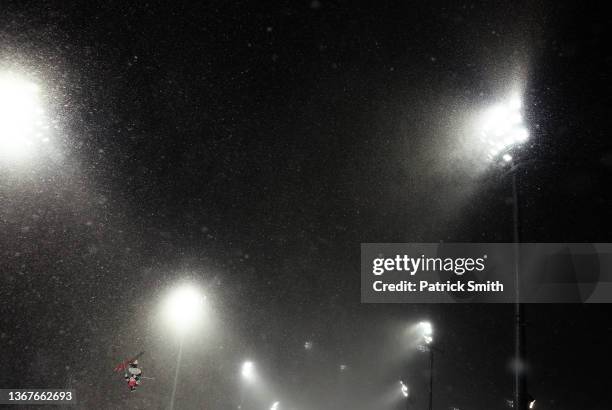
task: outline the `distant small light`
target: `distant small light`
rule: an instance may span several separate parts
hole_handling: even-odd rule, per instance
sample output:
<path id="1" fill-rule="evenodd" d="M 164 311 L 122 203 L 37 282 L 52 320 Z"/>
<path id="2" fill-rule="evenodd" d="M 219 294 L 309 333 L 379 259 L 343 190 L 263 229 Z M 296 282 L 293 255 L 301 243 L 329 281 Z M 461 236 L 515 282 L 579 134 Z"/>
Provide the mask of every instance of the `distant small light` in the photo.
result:
<path id="1" fill-rule="evenodd" d="M 505 162 L 509 162 L 512 161 L 512 156 L 508 154 L 504 154 L 503 157 L 502 157 Z"/>
<path id="2" fill-rule="evenodd" d="M 347 369 L 347 365 L 343 364 L 342 364 L 339 366 L 340 370 L 341 371 L 345 371 Z"/>
<path id="3" fill-rule="evenodd" d="M 241 370 L 242 377 L 247 380 L 252 380 L 254 377 L 255 371 L 254 367 L 254 363 L 250 361 L 247 361 L 243 363 Z"/>
<path id="4" fill-rule="evenodd" d="M 304 349 L 307 350 L 311 350 L 313 347 L 313 342 L 311 341 L 306 341 L 304 344 Z"/>
<path id="5" fill-rule="evenodd" d="M 278 410 L 279 408 L 279 404 L 281 404 L 277 401 L 273 403 L 270 409 L 271 410 Z"/>
<path id="6" fill-rule="evenodd" d="M 423 334 L 427 335 L 431 335 L 433 333 L 433 329 L 431 323 L 429 322 L 420 322 L 419 325 L 421 327 Z"/>
<path id="7" fill-rule="evenodd" d="M 536 401 L 537 400 L 533 400 L 529 402 L 529 409 L 535 409 Z"/>
<path id="8" fill-rule="evenodd" d="M 401 392 L 404 397 L 408 397 L 409 395 L 409 391 L 408 387 L 404 382 L 400 380 L 400 384 Z"/>
<path id="9" fill-rule="evenodd" d="M 426 344 L 430 344 L 433 340 L 433 327 L 431 323 L 427 322 L 423 321 L 425 322 L 421 322 L 418 324 L 419 330 L 420 328 L 421 335 Z"/>

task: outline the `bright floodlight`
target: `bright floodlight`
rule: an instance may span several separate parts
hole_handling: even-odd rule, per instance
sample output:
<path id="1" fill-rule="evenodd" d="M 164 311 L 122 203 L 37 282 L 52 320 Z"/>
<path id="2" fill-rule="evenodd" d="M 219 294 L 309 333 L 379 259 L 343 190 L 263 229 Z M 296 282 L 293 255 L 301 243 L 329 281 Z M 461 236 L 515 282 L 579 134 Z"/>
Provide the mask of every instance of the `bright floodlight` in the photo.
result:
<path id="1" fill-rule="evenodd" d="M 204 298 L 195 287 L 188 285 L 182 285 L 173 291 L 169 296 L 166 302 L 165 309 L 167 317 L 179 332 L 183 332 L 193 325 L 201 317 L 202 313 Z"/>
<path id="2" fill-rule="evenodd" d="M 418 326 L 419 329 L 421 333 L 421 335 L 426 344 L 430 344 L 433 340 L 433 328 L 431 323 L 429 322 L 420 322 Z"/>
<path id="3" fill-rule="evenodd" d="M 11 73 L 0 74 L 0 157 L 15 159 L 21 158 L 30 153 L 40 143 L 45 143 L 49 141 L 48 134 L 49 124 L 43 109 L 38 86 Z"/>
<path id="4" fill-rule="evenodd" d="M 481 140 L 485 145 L 487 156 L 491 160 L 497 157 L 501 154 L 506 154 L 509 149 L 526 141 L 529 137 L 529 133 L 524 125 L 522 113 L 522 103 L 519 95 L 514 95 L 508 101 L 497 104 L 484 112 L 481 120 L 479 134 Z"/>
<path id="5" fill-rule="evenodd" d="M 400 380 L 400 382 L 401 392 L 404 397 L 408 397 L 409 395 L 409 391 L 408 387 L 404 382 Z"/>
<path id="6" fill-rule="evenodd" d="M 247 361 L 243 363 L 241 370 L 241 374 L 244 379 L 250 381 L 254 379 L 255 373 L 255 368 L 254 363 L 250 361 Z"/>
<path id="7" fill-rule="evenodd" d="M 271 410 L 278 410 L 279 408 L 279 404 L 281 404 L 277 401 L 273 403 L 270 409 Z"/>

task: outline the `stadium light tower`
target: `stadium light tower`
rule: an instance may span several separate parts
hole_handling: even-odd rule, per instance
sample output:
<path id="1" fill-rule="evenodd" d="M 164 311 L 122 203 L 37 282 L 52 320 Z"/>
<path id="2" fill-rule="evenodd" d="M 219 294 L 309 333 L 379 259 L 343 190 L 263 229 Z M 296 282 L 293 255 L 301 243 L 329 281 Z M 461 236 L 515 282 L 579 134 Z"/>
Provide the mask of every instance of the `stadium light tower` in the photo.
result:
<path id="1" fill-rule="evenodd" d="M 429 392 L 429 410 L 432 410 L 433 406 L 433 385 L 434 353 L 435 347 L 432 345 L 433 341 L 433 327 L 431 323 L 427 321 L 423 321 L 418 323 L 417 328 L 419 332 L 419 337 L 425 343 L 418 346 L 419 350 L 429 353 L 430 369 Z"/>
<path id="2" fill-rule="evenodd" d="M 240 373 L 241 377 L 244 382 L 241 387 L 240 392 L 240 403 L 237 409 L 243 409 L 245 398 L 245 394 L 250 385 L 254 384 L 256 380 L 256 368 L 254 362 L 250 360 L 245 360 L 242 364 L 240 368 Z"/>
<path id="3" fill-rule="evenodd" d="M 502 162 L 510 165 L 508 173 L 512 174 L 514 266 L 515 311 L 514 318 L 515 342 L 514 375 L 514 391 L 513 404 L 515 410 L 526 410 L 529 405 L 526 398 L 526 379 L 524 365 L 525 357 L 524 346 L 525 330 L 524 309 L 520 301 L 520 262 L 519 247 L 520 239 L 517 176 L 517 171 L 520 165 L 515 162 L 512 154 L 524 143 L 529 139 L 529 132 L 524 122 L 523 107 L 522 99 L 518 93 L 515 93 L 505 101 L 496 104 L 484 111 L 478 123 L 478 136 L 484 147 L 488 161 L 496 161 L 501 158 Z"/>
<path id="4" fill-rule="evenodd" d="M 164 306 L 164 312 L 167 320 L 172 326 L 179 337 L 179 350 L 177 360 L 174 382 L 171 397 L 171 401 L 170 410 L 173 410 L 182 354 L 184 339 L 187 332 L 196 325 L 203 315 L 204 297 L 195 286 L 184 284 L 173 290 L 169 295 Z"/>

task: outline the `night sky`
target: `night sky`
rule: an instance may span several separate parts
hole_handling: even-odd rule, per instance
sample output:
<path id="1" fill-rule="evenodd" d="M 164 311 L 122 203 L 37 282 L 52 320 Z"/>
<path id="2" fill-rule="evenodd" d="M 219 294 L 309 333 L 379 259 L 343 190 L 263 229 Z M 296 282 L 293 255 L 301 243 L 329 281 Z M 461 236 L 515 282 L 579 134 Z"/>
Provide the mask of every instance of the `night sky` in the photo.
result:
<path id="1" fill-rule="evenodd" d="M 208 326 L 185 342 L 175 409 L 235 409 L 243 398 L 243 409 L 268 409 L 275 399 L 281 402 L 280 410 L 401 409 L 400 400 L 385 401 L 401 377 L 410 381 L 414 410 L 427 408 L 427 355 L 405 351 L 401 335 L 408 324 L 431 319 L 441 353 L 436 357 L 434 409 L 501 410 L 512 395 L 513 305 L 400 305 L 360 303 L 360 244 L 366 242 L 512 242 L 511 186 L 499 168 L 485 163 L 466 141 L 465 123 L 471 112 L 520 84 L 531 140 L 513 155 L 531 165 L 519 171 L 521 239 L 526 242 L 610 242 L 612 197 L 609 13 L 582 2 L 443 2 L 306 0 L 291 2 L 130 2 L 0 1 L 0 70 L 18 72 L 41 86 L 54 125 L 51 148 L 29 163 L 0 162 L 0 388 L 75 388 L 82 409 L 168 409 L 178 349 L 177 338 L 158 323 L 160 301 L 171 286 L 186 279 L 201 284 L 211 308 Z M 526 307 L 529 390 L 541 409 L 609 409 L 612 322 L 608 305 L 541 305 Z M 112 370 L 118 362 L 144 349 L 141 365 L 149 379 L 133 394 Z M 240 365 L 247 358 L 256 363 L 266 386 L 257 389 L 241 387 Z"/>

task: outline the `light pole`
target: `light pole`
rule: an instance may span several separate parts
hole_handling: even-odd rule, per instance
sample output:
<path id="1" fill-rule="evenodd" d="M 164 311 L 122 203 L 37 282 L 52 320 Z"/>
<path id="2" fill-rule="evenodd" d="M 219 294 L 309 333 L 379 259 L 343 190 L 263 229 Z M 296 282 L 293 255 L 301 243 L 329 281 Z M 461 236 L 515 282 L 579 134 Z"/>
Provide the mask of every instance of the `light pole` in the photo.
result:
<path id="1" fill-rule="evenodd" d="M 433 383 L 434 355 L 434 351 L 432 347 L 430 345 L 429 349 L 430 363 L 430 373 L 429 394 L 429 410 L 433 410 Z"/>
<path id="2" fill-rule="evenodd" d="M 204 298 L 200 293 L 197 288 L 191 285 L 182 285 L 171 292 L 164 307 L 166 317 L 177 333 L 179 338 L 179 347 L 170 404 L 170 410 L 174 410 L 174 405 L 182 356 L 185 335 L 189 329 L 193 327 L 202 314 L 202 309 Z"/>
<path id="3" fill-rule="evenodd" d="M 524 366 L 525 356 L 525 326 L 524 307 L 520 300 L 520 255 L 519 246 L 520 240 L 518 194 L 516 168 L 513 162 L 512 168 L 513 218 L 514 265 L 515 285 L 515 309 L 514 316 L 515 324 L 514 328 L 515 334 L 514 392 L 515 410 L 523 410 L 527 409 L 526 394 L 526 378 Z"/>
<path id="4" fill-rule="evenodd" d="M 524 342 L 525 336 L 524 308 L 520 301 L 520 225 L 518 199 L 518 189 L 516 172 L 518 168 L 510 152 L 513 148 L 519 146 L 529 139 L 529 133 L 524 124 L 522 112 L 522 101 L 518 95 L 513 95 L 509 100 L 495 105 L 484 113 L 479 136 L 487 151 L 487 158 L 494 161 L 500 157 L 505 162 L 510 164 L 509 171 L 512 175 L 513 233 L 514 253 L 514 287 L 515 293 L 514 316 L 514 339 L 515 343 L 514 350 L 515 355 L 514 362 L 514 381 L 513 404 L 515 410 L 527 410 L 526 391 L 526 378 L 524 366 L 525 358 Z"/>
<path id="5" fill-rule="evenodd" d="M 429 379 L 429 405 L 428 409 L 431 410 L 433 409 L 433 389 L 434 357 L 434 347 L 432 346 L 433 338 L 433 325 L 429 322 L 421 322 L 418 324 L 421 340 L 425 343 L 418 346 L 420 350 L 425 351 L 429 353 L 430 370 Z"/>
<path id="6" fill-rule="evenodd" d="M 170 410 L 174 410 L 174 404 L 176 392 L 179 373 L 180 365 L 182 357 L 183 342 L 184 340 L 182 336 L 180 339 L 179 345 L 179 349 L 177 357 L 177 361 L 176 365 L 175 372 L 173 387 L 171 395 Z"/>

